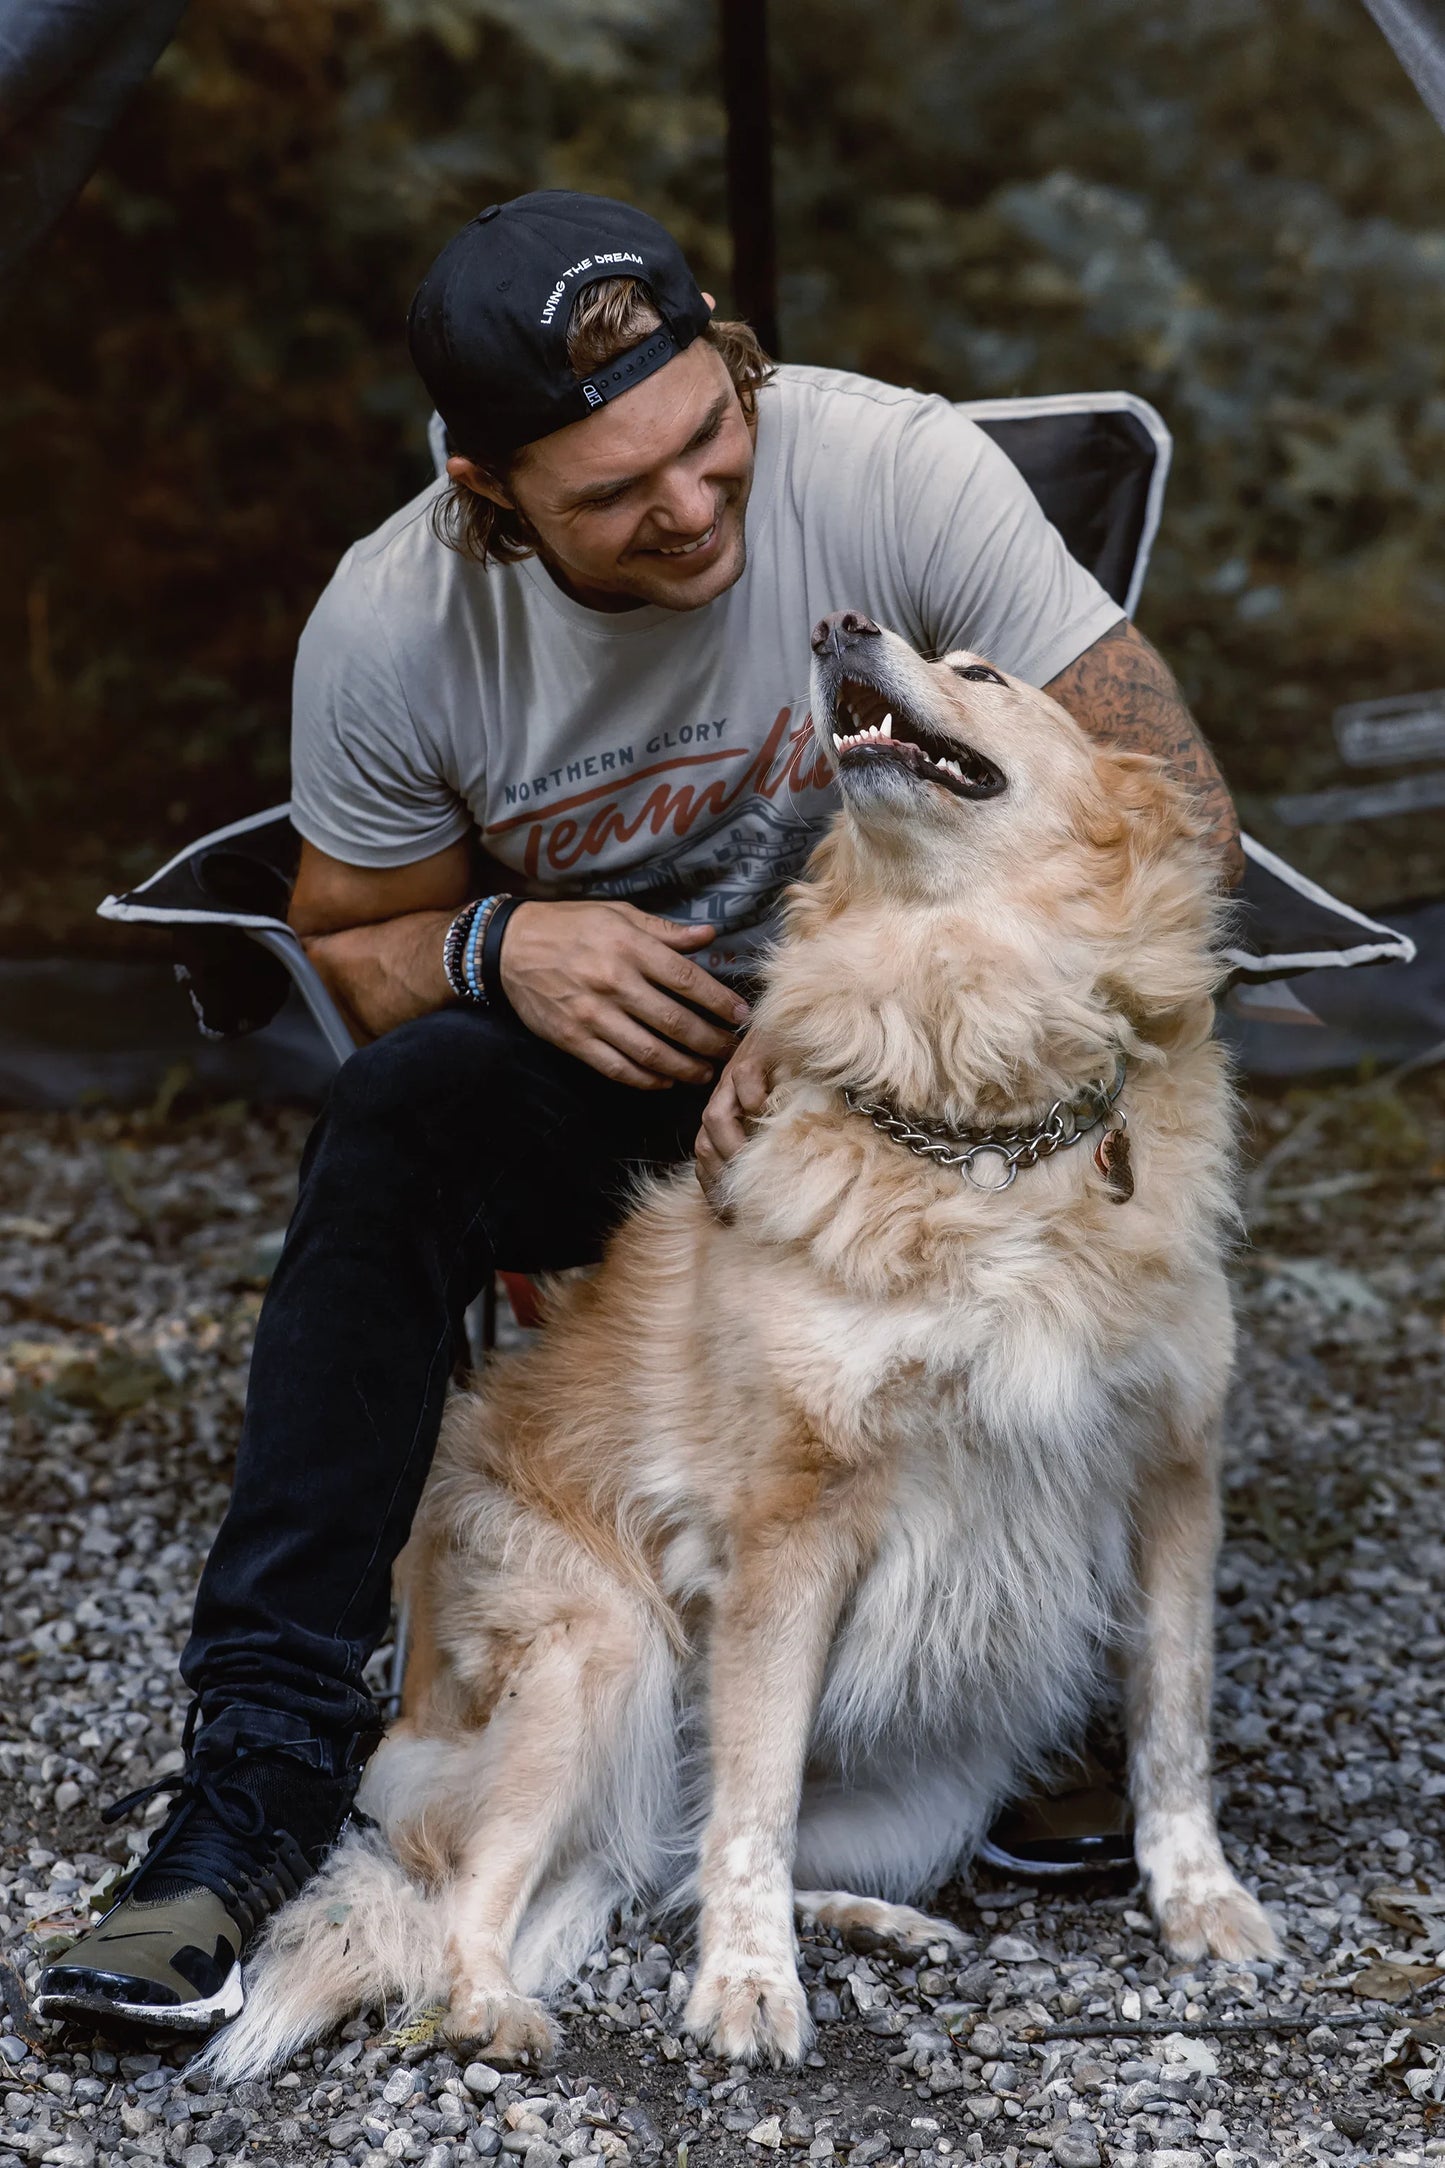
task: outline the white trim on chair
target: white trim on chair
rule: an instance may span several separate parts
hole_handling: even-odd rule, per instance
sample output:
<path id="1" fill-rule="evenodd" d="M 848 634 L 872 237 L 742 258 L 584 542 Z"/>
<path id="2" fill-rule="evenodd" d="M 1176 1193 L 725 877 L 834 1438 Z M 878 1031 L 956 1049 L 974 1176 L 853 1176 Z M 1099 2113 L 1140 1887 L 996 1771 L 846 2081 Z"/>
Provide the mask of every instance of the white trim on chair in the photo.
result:
<path id="1" fill-rule="evenodd" d="M 1093 393 L 1040 395 L 956 402 L 957 409 L 971 418 L 1025 419 L 1037 415 L 1101 412 L 1126 412 L 1142 423 L 1154 444 L 1156 456 L 1147 494 L 1144 523 L 1124 604 L 1125 615 L 1133 618 L 1162 516 L 1163 502 L 1172 460 L 1173 437 L 1158 410 L 1137 395 L 1123 390 Z"/>
<path id="2" fill-rule="evenodd" d="M 1382 961 L 1414 962 L 1418 950 L 1411 937 L 1383 925 L 1331 894 L 1247 834 L 1240 838 L 1245 853 L 1287 886 L 1314 903 L 1384 939 L 1346 949 L 1275 953 L 1256 955 L 1234 948 L 1225 948 L 1221 954 L 1232 969 L 1254 979 L 1316 968 L 1345 968 Z"/>
<path id="3" fill-rule="evenodd" d="M 199 851 L 283 818 L 290 819 L 290 799 L 281 804 L 236 821 L 193 841 L 148 877 L 133 894 L 142 895 L 172 871 L 190 859 Z M 213 921 L 221 915 L 213 912 L 160 911 L 147 907 L 125 904 L 114 896 L 108 896 L 97 908 L 97 915 L 114 920 L 126 920 L 150 918 Z M 246 926 L 275 926 L 282 923 L 269 916 L 227 915 L 226 922 Z"/>

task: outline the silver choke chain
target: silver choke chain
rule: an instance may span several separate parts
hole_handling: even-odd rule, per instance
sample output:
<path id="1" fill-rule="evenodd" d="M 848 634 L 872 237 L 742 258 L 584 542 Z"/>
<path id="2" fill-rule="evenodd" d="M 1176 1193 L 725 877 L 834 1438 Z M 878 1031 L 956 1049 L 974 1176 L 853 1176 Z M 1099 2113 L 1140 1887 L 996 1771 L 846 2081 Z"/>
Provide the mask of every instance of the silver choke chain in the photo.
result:
<path id="1" fill-rule="evenodd" d="M 1125 1082 L 1126 1062 L 1120 1055 L 1112 1081 L 1094 1080 L 1072 1098 L 1053 1102 L 1038 1125 L 1032 1129 L 994 1130 L 942 1127 L 930 1129 L 908 1120 L 885 1102 L 867 1101 L 845 1088 L 844 1097 L 849 1110 L 867 1116 L 877 1130 L 937 1166 L 960 1169 L 971 1186 L 992 1193 L 1010 1187 L 1020 1168 L 1028 1168 L 1059 1151 L 1071 1148 L 1108 1120 Z M 999 1161 L 1003 1170 L 998 1180 L 979 1180 L 974 1171 L 979 1162 L 991 1158 Z M 1121 1113 L 1117 1122 L 1122 1126 L 1128 1118 Z"/>

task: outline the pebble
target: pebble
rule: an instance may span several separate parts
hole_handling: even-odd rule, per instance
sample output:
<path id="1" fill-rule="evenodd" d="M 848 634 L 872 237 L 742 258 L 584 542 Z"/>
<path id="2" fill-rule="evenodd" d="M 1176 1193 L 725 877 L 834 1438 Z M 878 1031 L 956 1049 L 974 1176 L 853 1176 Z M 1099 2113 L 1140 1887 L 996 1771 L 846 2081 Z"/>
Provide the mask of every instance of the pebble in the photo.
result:
<path id="1" fill-rule="evenodd" d="M 1100 2168 L 1101 2154 L 1097 2137 L 1091 2126 L 1082 2120 L 1070 2124 L 1055 2137 L 1051 2148 L 1053 2159 L 1063 2168 Z"/>

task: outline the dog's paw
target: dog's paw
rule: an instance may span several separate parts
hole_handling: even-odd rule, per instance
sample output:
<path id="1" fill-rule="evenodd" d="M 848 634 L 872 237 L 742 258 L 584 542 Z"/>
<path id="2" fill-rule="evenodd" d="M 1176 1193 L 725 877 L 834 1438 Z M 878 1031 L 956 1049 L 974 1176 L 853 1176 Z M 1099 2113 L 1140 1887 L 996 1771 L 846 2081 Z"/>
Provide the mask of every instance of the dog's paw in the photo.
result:
<path id="1" fill-rule="evenodd" d="M 794 1901 L 799 1918 L 835 1932 L 850 1947 L 861 1951 L 888 1948 L 904 1952 L 917 1952 L 939 1943 L 958 1953 L 968 1947 L 967 1938 L 953 1922 L 933 1917 L 912 1907 L 854 1895 L 843 1891 L 796 1891 Z"/>
<path id="2" fill-rule="evenodd" d="M 738 1952 L 705 1967 L 696 1980 L 683 2017 L 684 2027 L 702 2044 L 726 2060 L 794 2065 L 802 2061 L 812 2034 L 804 1992 L 791 1961 L 775 1962 Z"/>
<path id="3" fill-rule="evenodd" d="M 560 2042 L 558 2030 L 542 2003 L 511 1990 L 487 1989 L 457 1984 L 440 2031 L 452 2042 L 486 2048 L 489 2060 L 500 2063 L 528 2062 L 533 2068 L 551 2061 Z"/>
<path id="4" fill-rule="evenodd" d="M 1157 1903 L 1156 1910 L 1162 1939 L 1171 1957 L 1191 1962 L 1205 1956 L 1241 1962 L 1253 1958 L 1274 1959 L 1281 1953 L 1277 1933 L 1261 1905 L 1232 1875 L 1208 1887 L 1177 1893 Z"/>

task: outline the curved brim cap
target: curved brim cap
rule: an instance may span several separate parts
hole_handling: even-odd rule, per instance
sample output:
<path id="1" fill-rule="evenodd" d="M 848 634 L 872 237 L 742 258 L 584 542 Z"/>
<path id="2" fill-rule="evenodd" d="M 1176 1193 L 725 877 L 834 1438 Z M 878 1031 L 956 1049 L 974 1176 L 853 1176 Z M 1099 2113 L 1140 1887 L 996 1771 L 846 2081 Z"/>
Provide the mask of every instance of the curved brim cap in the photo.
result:
<path id="1" fill-rule="evenodd" d="M 407 322 L 411 355 L 456 450 L 470 456 L 505 457 L 530 442 L 576 421 L 651 375 L 694 341 L 712 314 L 676 241 L 655 219 L 615 199 L 559 190 L 535 191 L 485 209 L 445 246 L 418 287 Z M 566 331 L 576 297 L 586 285 L 616 276 L 631 276 L 648 286 L 662 321 L 660 330 L 580 382 L 567 359 Z"/>

